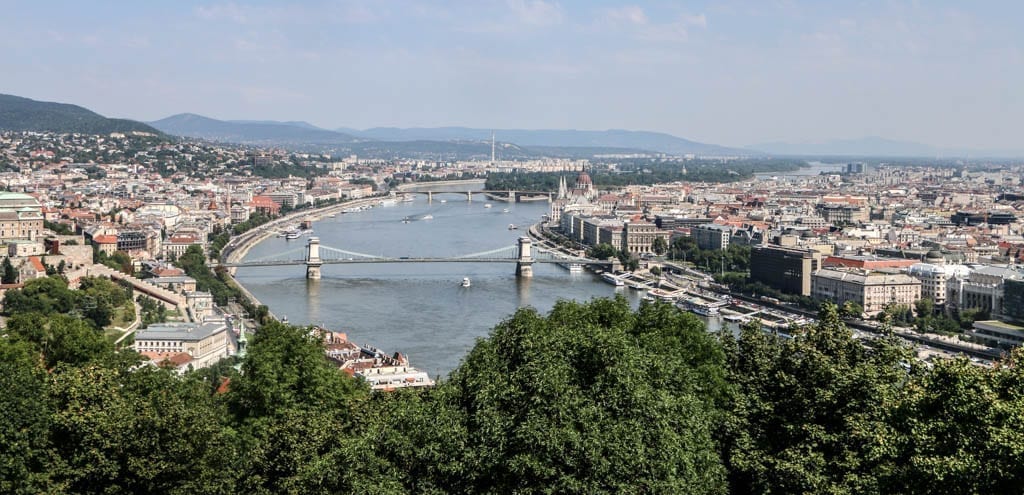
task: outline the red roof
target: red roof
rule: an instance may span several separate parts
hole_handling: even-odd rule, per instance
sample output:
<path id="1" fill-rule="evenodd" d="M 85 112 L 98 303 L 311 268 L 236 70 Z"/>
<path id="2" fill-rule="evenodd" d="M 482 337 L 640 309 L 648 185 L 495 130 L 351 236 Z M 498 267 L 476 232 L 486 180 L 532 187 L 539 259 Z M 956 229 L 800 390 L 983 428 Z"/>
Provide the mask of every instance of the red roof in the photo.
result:
<path id="1" fill-rule="evenodd" d="M 117 235 L 100 235 L 93 237 L 93 241 L 98 244 L 117 244 Z"/>
<path id="2" fill-rule="evenodd" d="M 35 256 L 31 256 L 29 260 L 37 272 L 45 272 L 46 269 L 39 257 Z"/>

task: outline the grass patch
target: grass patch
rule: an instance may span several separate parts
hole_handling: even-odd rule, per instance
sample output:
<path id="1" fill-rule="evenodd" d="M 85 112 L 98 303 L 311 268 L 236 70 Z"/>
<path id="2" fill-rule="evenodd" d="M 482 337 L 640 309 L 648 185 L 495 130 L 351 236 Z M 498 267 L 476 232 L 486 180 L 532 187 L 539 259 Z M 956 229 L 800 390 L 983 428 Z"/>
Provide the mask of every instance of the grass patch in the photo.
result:
<path id="1" fill-rule="evenodd" d="M 135 306 L 133 301 L 129 300 L 126 304 L 117 310 L 108 328 L 113 327 L 125 328 L 133 323 L 135 319 Z"/>

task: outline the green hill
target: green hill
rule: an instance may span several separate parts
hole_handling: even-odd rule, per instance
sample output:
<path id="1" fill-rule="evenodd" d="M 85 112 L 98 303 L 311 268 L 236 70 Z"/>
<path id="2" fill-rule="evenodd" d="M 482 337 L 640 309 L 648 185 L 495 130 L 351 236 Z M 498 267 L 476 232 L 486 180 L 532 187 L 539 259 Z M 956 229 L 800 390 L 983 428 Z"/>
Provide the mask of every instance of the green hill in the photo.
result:
<path id="1" fill-rule="evenodd" d="M 146 124 L 130 120 L 108 118 L 76 105 L 51 102 L 44 102 L 16 96 L 0 94 L 0 129 L 7 130 L 70 133 L 103 134 L 114 132 L 125 132 L 136 131 L 162 134 L 158 130 Z"/>

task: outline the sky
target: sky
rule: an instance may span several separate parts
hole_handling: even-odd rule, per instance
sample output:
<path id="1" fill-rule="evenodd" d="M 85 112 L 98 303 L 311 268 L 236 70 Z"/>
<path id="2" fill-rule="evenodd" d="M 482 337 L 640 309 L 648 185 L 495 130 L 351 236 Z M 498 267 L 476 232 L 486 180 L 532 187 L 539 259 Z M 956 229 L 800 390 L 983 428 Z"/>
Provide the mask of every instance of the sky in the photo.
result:
<path id="1" fill-rule="evenodd" d="M 601 0 L 469 0 L 465 1 L 369 0 L 250 2 L 137 1 L 109 2 L 0 0 L 0 93 L 79 104 L 105 115 L 149 121 L 186 111 L 221 119 L 303 120 L 327 128 L 471 126 L 484 128 L 619 129 L 662 131 L 697 141 L 734 146 L 780 141 L 805 142 L 878 136 L 938 146 L 985 149 L 1021 149 L 1024 108 L 1024 1 L 803 1 L 799 0 L 614 2 Z"/>

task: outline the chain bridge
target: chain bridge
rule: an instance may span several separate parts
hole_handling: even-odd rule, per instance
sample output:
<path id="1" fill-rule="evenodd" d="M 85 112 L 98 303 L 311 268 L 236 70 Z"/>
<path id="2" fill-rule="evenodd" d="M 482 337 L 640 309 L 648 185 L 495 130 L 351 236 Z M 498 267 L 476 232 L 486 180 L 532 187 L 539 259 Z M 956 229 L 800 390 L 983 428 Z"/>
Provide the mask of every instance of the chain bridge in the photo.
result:
<path id="1" fill-rule="evenodd" d="M 540 248 L 534 249 L 530 237 L 519 237 L 517 244 L 486 251 L 450 257 L 424 257 L 410 256 L 392 257 L 362 253 L 321 245 L 318 237 L 311 237 L 305 246 L 256 259 L 221 264 L 226 267 L 255 267 L 301 265 L 306 265 L 307 279 L 321 279 L 321 266 L 329 264 L 404 263 L 514 263 L 516 267 L 515 274 L 520 277 L 533 277 L 532 265 L 536 263 L 587 264 L 605 264 L 609 262 L 571 256 Z"/>

